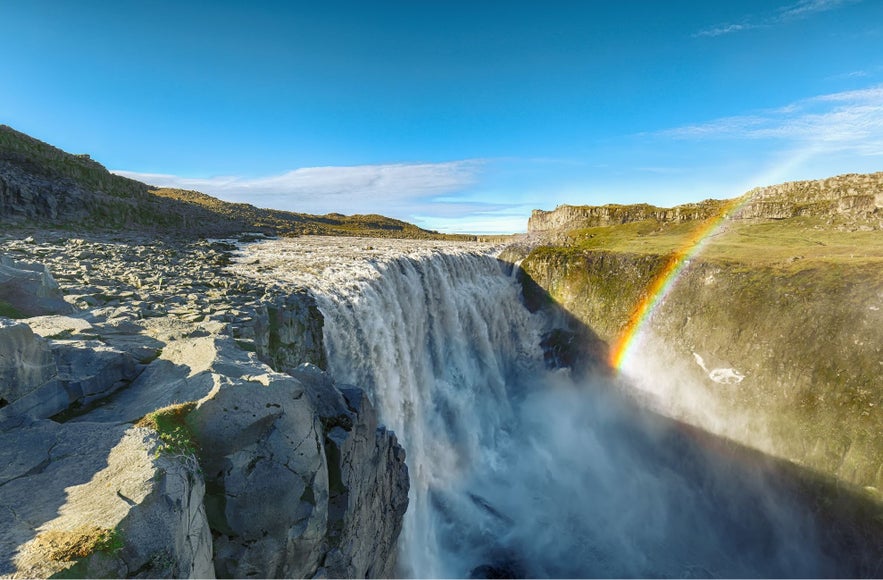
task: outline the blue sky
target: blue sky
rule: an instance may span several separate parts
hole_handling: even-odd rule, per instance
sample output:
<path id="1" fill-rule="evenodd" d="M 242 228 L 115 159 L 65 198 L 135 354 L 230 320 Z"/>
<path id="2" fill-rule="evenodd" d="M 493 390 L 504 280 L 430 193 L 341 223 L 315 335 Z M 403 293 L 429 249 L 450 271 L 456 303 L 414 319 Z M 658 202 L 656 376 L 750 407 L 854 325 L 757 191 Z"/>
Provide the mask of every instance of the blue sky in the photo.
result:
<path id="1" fill-rule="evenodd" d="M 382 213 L 442 231 L 522 232 L 532 208 L 552 209 L 558 204 L 649 203 L 664 205 L 735 196 L 754 186 L 845 173 L 883 171 L 883 0 L 688 1 L 473 1 L 163 2 L 9 0 L 0 3 L 5 55 L 0 61 L 0 121 L 71 152 L 87 152 L 110 169 L 151 183 L 197 189 L 228 200 L 303 212 Z"/>

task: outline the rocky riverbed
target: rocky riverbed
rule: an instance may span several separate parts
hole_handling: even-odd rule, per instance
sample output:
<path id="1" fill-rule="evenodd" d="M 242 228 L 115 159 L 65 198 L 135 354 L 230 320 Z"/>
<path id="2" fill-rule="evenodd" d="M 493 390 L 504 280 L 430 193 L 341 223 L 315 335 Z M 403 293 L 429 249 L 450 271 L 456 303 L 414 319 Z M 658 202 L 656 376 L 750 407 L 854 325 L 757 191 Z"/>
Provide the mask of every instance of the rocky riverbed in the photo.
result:
<path id="1" fill-rule="evenodd" d="M 64 572 L 90 575 L 162 577 L 193 576 L 391 576 L 395 569 L 395 546 L 407 504 L 408 480 L 403 451 L 394 434 L 379 425 L 370 402 L 357 387 L 338 385 L 323 369 L 322 318 L 308 292 L 290 285 L 256 282 L 225 271 L 236 245 L 218 240 L 183 241 L 104 235 L 74 237 L 65 232 L 44 232 L 27 237 L 10 235 L 0 238 L 0 440 L 0 575 L 18 577 L 44 576 Z"/>

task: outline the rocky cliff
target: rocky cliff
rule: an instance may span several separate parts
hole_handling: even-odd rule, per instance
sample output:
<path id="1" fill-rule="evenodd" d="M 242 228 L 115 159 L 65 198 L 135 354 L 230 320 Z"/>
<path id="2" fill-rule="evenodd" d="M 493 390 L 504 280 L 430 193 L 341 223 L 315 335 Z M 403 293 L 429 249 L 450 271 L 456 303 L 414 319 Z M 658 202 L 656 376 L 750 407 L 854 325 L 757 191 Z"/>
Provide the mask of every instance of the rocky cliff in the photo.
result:
<path id="1" fill-rule="evenodd" d="M 221 271 L 231 246 L 218 242 L 177 243 L 100 237 L 87 240 L 50 234 L 35 241 L 8 237 L 0 242 L 0 253 L 22 259 L 40 255 L 74 313 L 0 319 L 0 455 L 0 575 L 18 577 L 57 575 L 123 577 L 389 577 L 395 573 L 397 540 L 408 501 L 406 457 L 394 434 L 378 424 L 375 410 L 359 388 L 339 384 L 316 364 L 324 364 L 320 314 L 308 294 L 293 288 L 262 286 Z"/>
<path id="2" fill-rule="evenodd" d="M 676 222 L 706 219 L 719 214 L 725 202 L 718 200 L 707 200 L 699 203 L 686 204 L 670 208 L 662 208 L 646 204 L 625 205 L 611 204 L 600 206 L 582 206 L 560 205 L 553 211 L 533 210 L 528 222 L 528 233 L 570 229 L 582 227 L 604 226 L 649 220 L 656 220 L 664 222 Z"/>
<path id="3" fill-rule="evenodd" d="M 618 343 L 640 303 L 660 297 L 652 289 L 662 275 L 673 283 L 641 326 L 623 376 L 640 386 L 653 405 L 666 413 L 769 454 L 784 458 L 860 487 L 879 498 L 883 485 L 883 239 L 880 235 L 882 173 L 766 187 L 747 193 L 736 213 L 703 239 L 701 251 L 695 255 L 695 232 L 705 228 L 705 221 L 683 221 L 684 213 L 649 215 L 645 206 L 617 209 L 618 219 L 604 211 L 586 214 L 558 211 L 530 227 L 579 224 L 579 229 L 535 233 L 530 246 L 511 247 L 503 256 L 521 263 L 525 297 L 534 308 L 561 307 L 588 336 L 597 336 L 611 349 Z M 584 228 L 588 214 L 596 223 L 617 224 Z M 605 349 L 594 345 L 591 352 L 603 359 Z M 634 218 L 645 221 L 619 224 L 618 220 Z"/>
<path id="4" fill-rule="evenodd" d="M 682 222 L 708 219 L 718 216 L 727 208 L 736 207 L 731 215 L 732 219 L 782 219 L 797 216 L 852 216 L 865 222 L 870 220 L 880 226 L 883 221 L 883 172 L 871 174 L 848 174 L 815 181 L 799 181 L 757 188 L 748 192 L 734 204 L 719 200 L 709 200 L 666 208 L 662 208 L 646 204 L 625 205 L 581 206 L 562 205 L 551 211 L 534 210 L 528 222 L 528 232 L 545 232 L 601 226 L 606 226 L 650 220 L 661 222 Z"/>

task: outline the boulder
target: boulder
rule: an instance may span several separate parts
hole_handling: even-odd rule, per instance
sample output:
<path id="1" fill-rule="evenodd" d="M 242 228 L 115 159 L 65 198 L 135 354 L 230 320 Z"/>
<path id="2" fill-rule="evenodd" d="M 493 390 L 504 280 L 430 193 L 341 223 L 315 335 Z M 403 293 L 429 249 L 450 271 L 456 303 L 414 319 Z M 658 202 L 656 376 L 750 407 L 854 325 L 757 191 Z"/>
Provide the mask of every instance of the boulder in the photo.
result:
<path id="1" fill-rule="evenodd" d="M 67 314 L 75 311 L 74 307 L 64 300 L 60 288 L 45 266 L 41 264 L 18 262 L 5 255 L 0 255 L 0 306 L 5 305 L 5 309 L 22 317 L 50 314 Z"/>
<path id="2" fill-rule="evenodd" d="M 0 409 L 8 406 L 52 379 L 57 373 L 55 361 L 48 342 L 34 334 L 27 324 L 0 318 Z"/>

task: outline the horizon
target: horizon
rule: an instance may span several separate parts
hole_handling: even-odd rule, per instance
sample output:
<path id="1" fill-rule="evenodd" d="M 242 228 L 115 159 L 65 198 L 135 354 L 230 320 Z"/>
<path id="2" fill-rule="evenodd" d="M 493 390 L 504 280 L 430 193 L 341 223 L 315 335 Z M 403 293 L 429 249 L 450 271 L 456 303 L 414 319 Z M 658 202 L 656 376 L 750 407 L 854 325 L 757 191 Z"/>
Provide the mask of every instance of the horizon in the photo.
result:
<path id="1" fill-rule="evenodd" d="M 15 57 L 0 62 L 7 87 L 0 95 L 0 122 L 71 153 L 85 152 L 115 173 L 154 185 L 198 190 L 223 200 L 303 213 L 382 214 L 441 232 L 491 235 L 523 232 L 532 209 L 551 210 L 558 206 L 645 203 L 665 207 L 704 200 L 734 198 L 758 186 L 883 170 L 883 3 L 866 0 L 791 0 L 771 4 L 757 0 L 719 5 L 691 1 L 608 4 L 561 1 L 542 10 L 527 2 L 513 2 L 503 9 L 486 4 L 451 2 L 410 3 L 390 0 L 369 6 L 356 2 L 239 4 L 235 2 L 108 6 L 98 1 L 73 4 L 47 1 L 0 6 Z"/>

